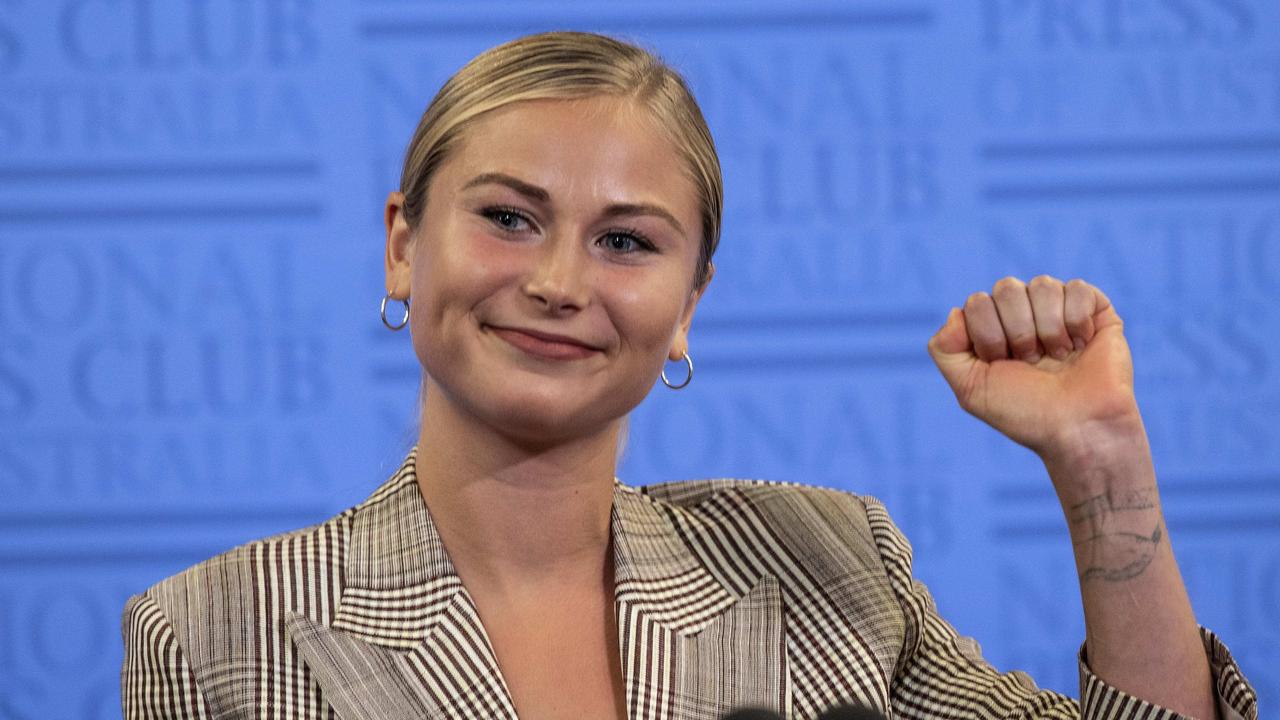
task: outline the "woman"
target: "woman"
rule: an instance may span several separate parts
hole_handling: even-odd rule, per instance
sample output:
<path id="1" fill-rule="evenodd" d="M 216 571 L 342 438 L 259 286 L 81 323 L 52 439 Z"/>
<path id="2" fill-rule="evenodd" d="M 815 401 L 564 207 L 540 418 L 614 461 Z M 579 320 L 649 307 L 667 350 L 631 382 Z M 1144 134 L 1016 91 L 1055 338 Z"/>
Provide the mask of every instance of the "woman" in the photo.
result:
<path id="1" fill-rule="evenodd" d="M 935 612 L 927 592 L 910 577 L 910 550 L 881 505 L 869 498 L 795 485 L 725 481 L 677 483 L 637 491 L 613 480 L 624 419 L 657 380 L 666 360 L 689 362 L 688 332 L 696 306 L 711 279 L 722 204 L 719 166 L 706 124 L 680 77 L 643 50 L 594 34 L 550 33 L 509 42 L 475 58 L 444 85 L 422 119 L 408 149 L 401 186 L 386 202 L 387 325 L 408 327 L 425 374 L 419 442 L 398 471 L 363 504 L 316 526 L 245 545 L 172 577 L 130 600 L 125 613 L 124 705 L 126 717 L 325 717 L 716 718 L 737 707 L 758 706 L 806 719 L 837 703 L 869 704 L 894 717 L 1076 717 L 1079 704 L 987 666 Z M 1007 278 L 952 312 L 928 348 L 963 407 L 1043 457 L 1072 529 L 1088 628 L 1081 659 L 1083 714 L 1089 717 L 1255 717 L 1254 695 L 1220 642 L 1197 627 L 1164 533 L 1146 439 L 1131 388 L 1131 366 L 1118 315 L 1096 287 L 1041 277 L 1029 284 Z"/>

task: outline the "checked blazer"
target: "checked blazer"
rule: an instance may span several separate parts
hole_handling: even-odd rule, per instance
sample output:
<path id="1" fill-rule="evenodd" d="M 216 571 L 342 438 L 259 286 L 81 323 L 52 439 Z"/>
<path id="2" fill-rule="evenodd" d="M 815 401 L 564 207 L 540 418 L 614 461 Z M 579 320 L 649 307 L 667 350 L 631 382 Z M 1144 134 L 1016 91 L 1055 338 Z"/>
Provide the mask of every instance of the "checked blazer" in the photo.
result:
<path id="1" fill-rule="evenodd" d="M 874 706 L 891 718 L 1170 718 L 1178 716 L 1109 687 L 1080 663 L 1082 702 L 1036 687 L 1023 673 L 998 673 L 938 615 L 926 589 L 911 577 L 911 549 L 878 501 L 832 490 L 760 481 L 707 480 L 635 488 L 616 483 L 612 513 L 617 617 L 628 717 L 638 720 L 712 720 L 742 706 L 770 707 L 790 718 L 813 718 L 833 703 L 850 702 Z M 415 482 L 415 447 L 395 473 L 364 502 L 318 525 L 249 543 L 174 575 L 127 601 L 123 619 L 122 698 L 125 718 L 183 718 L 395 720 L 413 718 L 515 718 L 512 702 L 473 602 L 455 572 Z M 1225 648 L 1209 631 L 1202 631 L 1224 718 L 1256 718 L 1256 696 Z"/>

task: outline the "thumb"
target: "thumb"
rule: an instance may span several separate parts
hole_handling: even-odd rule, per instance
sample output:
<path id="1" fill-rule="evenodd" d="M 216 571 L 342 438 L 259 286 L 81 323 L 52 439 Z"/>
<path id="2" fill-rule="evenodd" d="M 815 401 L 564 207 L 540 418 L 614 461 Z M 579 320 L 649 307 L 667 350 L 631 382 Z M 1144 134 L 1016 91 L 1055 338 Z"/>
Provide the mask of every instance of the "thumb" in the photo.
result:
<path id="1" fill-rule="evenodd" d="M 946 381 L 957 395 L 961 395 L 963 382 L 978 359 L 975 353 L 967 331 L 967 327 L 963 312 L 958 308 L 952 308 L 941 328 L 933 335 L 928 344 L 928 351 Z"/>

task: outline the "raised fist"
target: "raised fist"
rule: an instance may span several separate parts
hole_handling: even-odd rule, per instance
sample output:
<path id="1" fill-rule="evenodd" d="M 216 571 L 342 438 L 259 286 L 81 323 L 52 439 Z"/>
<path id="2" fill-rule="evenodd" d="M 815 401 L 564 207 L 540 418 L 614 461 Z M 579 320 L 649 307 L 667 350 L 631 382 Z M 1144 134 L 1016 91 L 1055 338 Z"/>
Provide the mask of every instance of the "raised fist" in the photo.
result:
<path id="1" fill-rule="evenodd" d="M 1011 277 L 998 281 L 990 291 L 971 294 L 962 308 L 953 308 L 942 328 L 929 341 L 928 350 L 962 407 L 1005 435 L 1047 459 L 1089 453 L 1111 433 L 1141 432 L 1141 421 L 1133 391 L 1132 361 L 1120 318 L 1103 292 L 1081 279 L 1064 282 L 1043 274 L 1026 283 Z"/>

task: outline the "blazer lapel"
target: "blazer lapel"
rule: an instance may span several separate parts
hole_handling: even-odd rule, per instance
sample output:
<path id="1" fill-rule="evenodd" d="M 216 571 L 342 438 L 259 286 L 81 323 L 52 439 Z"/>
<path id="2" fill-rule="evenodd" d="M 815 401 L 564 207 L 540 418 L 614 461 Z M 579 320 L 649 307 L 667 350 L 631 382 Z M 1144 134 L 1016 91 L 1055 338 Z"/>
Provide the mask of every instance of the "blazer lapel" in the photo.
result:
<path id="1" fill-rule="evenodd" d="M 286 618 L 286 631 L 327 699 L 342 720 L 475 717 L 515 720 L 514 706 L 474 605 L 448 557 L 417 486 L 412 449 L 397 472 L 355 510 L 343 568 L 344 586 L 332 626 L 295 612 Z M 707 569 L 726 565 L 703 562 L 682 538 L 704 530 L 691 515 L 616 482 L 611 525 L 615 567 L 615 600 L 628 715 L 631 720 L 712 720 L 740 707 L 762 707 L 789 714 L 790 707 L 780 589 L 776 577 L 745 569 L 731 576 Z"/>
<path id="2" fill-rule="evenodd" d="M 456 593 L 425 638 L 415 647 L 407 651 L 361 639 L 355 635 L 296 615 L 288 621 L 288 630 L 301 656 L 305 659 L 328 700 L 342 720 L 380 720 L 471 717 L 516 718 L 507 693 L 470 601 L 461 593 Z"/>
<path id="3" fill-rule="evenodd" d="M 492 650 L 474 607 L 447 555 L 418 488 L 414 471 L 415 447 L 395 475 L 356 510 L 344 568 L 345 585 L 332 627 L 295 613 L 285 621 L 287 631 L 336 713 L 344 720 L 465 717 L 514 718 L 515 714 Z"/>
<path id="4" fill-rule="evenodd" d="M 629 716 L 633 720 L 667 718 L 678 720 L 715 719 L 742 707 L 767 708 L 790 716 L 790 691 L 784 671 L 786 664 L 780 587 L 775 576 L 747 571 L 733 577 L 715 575 L 682 538 L 700 531 L 691 515 L 657 502 L 637 491 L 618 484 L 614 497 L 613 533 L 618 621 Z"/>

